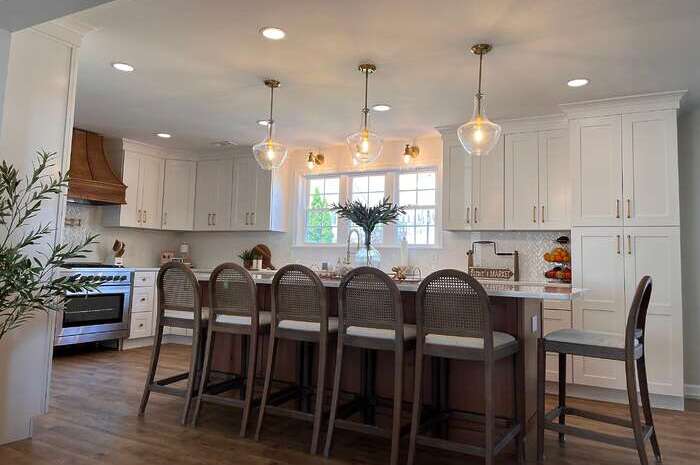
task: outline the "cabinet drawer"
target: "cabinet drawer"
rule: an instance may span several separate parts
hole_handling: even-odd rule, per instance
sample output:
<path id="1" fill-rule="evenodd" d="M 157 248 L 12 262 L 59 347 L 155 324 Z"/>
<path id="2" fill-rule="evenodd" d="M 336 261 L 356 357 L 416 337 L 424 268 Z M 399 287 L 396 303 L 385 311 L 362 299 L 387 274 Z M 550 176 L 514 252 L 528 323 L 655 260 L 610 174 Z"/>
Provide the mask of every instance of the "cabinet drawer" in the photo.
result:
<path id="1" fill-rule="evenodd" d="M 153 287 L 137 287 L 133 289 L 132 300 L 132 313 L 152 312 L 155 292 Z"/>
<path id="2" fill-rule="evenodd" d="M 147 337 L 152 336 L 152 329 L 153 317 L 152 313 L 135 313 L 131 315 L 130 339 Z"/>
<path id="3" fill-rule="evenodd" d="M 543 300 L 543 307 L 546 311 L 548 309 L 555 310 L 562 310 L 571 311 L 571 301 L 549 300 Z"/>
<path id="4" fill-rule="evenodd" d="M 157 272 L 135 272 L 134 277 L 134 287 L 153 287 L 155 284 Z"/>

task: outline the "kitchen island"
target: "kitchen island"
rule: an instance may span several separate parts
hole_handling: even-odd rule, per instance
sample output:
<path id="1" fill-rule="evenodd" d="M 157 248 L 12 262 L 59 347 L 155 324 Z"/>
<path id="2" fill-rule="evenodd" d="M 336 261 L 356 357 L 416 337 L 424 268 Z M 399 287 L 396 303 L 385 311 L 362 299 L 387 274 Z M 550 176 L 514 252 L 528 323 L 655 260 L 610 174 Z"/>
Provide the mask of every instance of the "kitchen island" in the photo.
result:
<path id="1" fill-rule="evenodd" d="M 560 285 L 542 285 L 484 281 L 483 285 L 490 298 L 493 314 L 494 330 L 506 332 L 520 339 L 522 349 L 516 361 L 517 384 L 513 378 L 513 361 L 505 358 L 496 364 L 494 394 L 498 416 L 512 417 L 514 388 L 521 389 L 525 403 L 519 406 L 518 415 L 530 429 L 534 427 L 536 415 L 537 341 L 541 334 L 543 300 L 571 301 L 581 294 L 582 290 Z M 475 362 L 433 359 L 424 370 L 424 402 L 438 408 L 443 406 L 468 412 L 483 413 L 483 399 L 482 364 Z M 383 424 L 391 420 L 381 406 L 392 398 L 393 378 L 393 355 L 347 348 L 340 389 L 351 395 L 355 393 L 377 398 L 377 404 L 366 407 L 361 421 Z M 297 343 L 282 341 L 279 347 L 274 376 L 275 380 L 305 386 L 314 386 L 315 366 L 313 362 L 314 350 L 308 343 Z M 239 336 L 217 335 L 213 358 L 213 370 L 220 372 L 238 374 L 242 372 L 242 340 Z M 252 273 L 258 292 L 257 297 L 260 310 L 271 310 L 272 273 Z M 415 323 L 415 296 L 419 282 L 399 282 L 406 324 Z M 323 283 L 327 290 L 330 315 L 337 314 L 337 290 L 341 281 L 334 279 L 323 279 Z M 414 359 L 409 355 L 405 363 L 404 399 L 412 400 Z M 473 434 L 465 424 L 450 422 L 449 437 L 469 436 Z M 194 270 L 202 286 L 203 302 L 207 302 L 208 270 Z M 298 404 L 299 408 L 310 409 L 311 399 L 302 397 Z M 331 386 L 333 367 L 328 366 L 327 389 Z M 258 376 L 262 376 L 264 356 L 259 356 Z M 335 358 L 331 350 L 328 359 L 331 366 Z M 264 351 L 267 347 L 266 336 L 261 345 Z"/>

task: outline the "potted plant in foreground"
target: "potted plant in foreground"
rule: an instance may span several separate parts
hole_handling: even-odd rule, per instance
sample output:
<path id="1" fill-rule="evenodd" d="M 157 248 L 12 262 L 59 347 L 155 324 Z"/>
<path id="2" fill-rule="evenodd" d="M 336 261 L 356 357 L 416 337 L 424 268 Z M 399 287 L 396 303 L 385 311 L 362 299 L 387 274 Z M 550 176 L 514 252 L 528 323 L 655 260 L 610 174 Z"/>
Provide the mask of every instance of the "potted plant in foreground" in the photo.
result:
<path id="1" fill-rule="evenodd" d="M 98 236 L 88 236 L 81 243 L 69 245 L 65 244 L 48 245 L 55 231 L 49 224 L 38 224 L 34 221 L 41 210 L 42 203 L 59 194 L 68 186 L 68 175 L 59 173 L 57 177 L 51 177 L 53 154 L 41 151 L 32 170 L 26 177 L 22 177 L 17 169 L 3 160 L 0 167 L 0 343 L 5 335 L 16 329 L 39 313 L 60 309 L 63 304 L 66 292 L 83 292 L 95 289 L 103 280 L 90 279 L 82 277 L 65 277 L 55 276 L 55 271 L 67 261 L 84 257 Z"/>
<path id="2" fill-rule="evenodd" d="M 397 222 L 400 215 L 405 214 L 404 208 L 391 202 L 387 196 L 377 206 L 369 207 L 358 200 L 344 203 L 346 204 L 334 204 L 329 207 L 333 211 L 340 217 L 348 220 L 360 227 L 364 233 L 364 247 L 360 247 L 356 256 L 356 262 L 361 265 L 379 267 L 381 256 L 378 250 L 371 245 L 372 234 L 376 227 L 381 224 L 388 224 Z"/>

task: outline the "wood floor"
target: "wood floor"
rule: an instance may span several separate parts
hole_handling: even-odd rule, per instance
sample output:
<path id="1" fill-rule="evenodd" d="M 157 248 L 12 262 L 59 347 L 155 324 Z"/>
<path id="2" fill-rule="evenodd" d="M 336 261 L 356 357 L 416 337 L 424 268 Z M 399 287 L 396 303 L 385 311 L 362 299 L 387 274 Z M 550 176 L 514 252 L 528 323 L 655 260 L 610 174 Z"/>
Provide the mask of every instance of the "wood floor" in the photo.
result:
<path id="1" fill-rule="evenodd" d="M 50 413 L 36 420 L 34 438 L 0 447 L 0 464 L 121 465 L 203 465 L 242 464 L 250 465 L 343 464 L 386 464 L 388 459 L 389 442 L 343 431 L 337 433 L 332 460 L 306 454 L 311 431 L 310 424 L 268 416 L 261 442 L 237 438 L 240 410 L 212 405 L 203 406 L 199 428 L 181 427 L 178 422 L 182 400 L 153 393 L 144 419 L 136 417 L 149 354 L 147 348 L 124 351 L 97 351 L 59 356 L 55 358 Z M 691 403 L 691 411 L 683 413 L 659 410 L 654 412 L 665 465 L 700 465 L 700 410 L 697 403 Z M 547 465 L 633 465 L 639 463 L 634 451 L 568 438 L 566 447 L 559 447 L 554 434 L 546 433 Z M 162 350 L 160 375 L 174 374 L 186 367 L 188 347 L 167 344 Z M 422 449 L 418 452 L 417 463 L 429 465 L 480 464 L 482 459 Z M 627 415 L 624 407 L 618 405 L 572 400 L 571 404 L 610 414 Z M 499 464 L 515 463 L 513 455 L 499 457 Z M 401 462 L 405 461 L 407 447 L 404 442 Z M 615 427 L 603 427 L 605 431 L 616 432 Z"/>

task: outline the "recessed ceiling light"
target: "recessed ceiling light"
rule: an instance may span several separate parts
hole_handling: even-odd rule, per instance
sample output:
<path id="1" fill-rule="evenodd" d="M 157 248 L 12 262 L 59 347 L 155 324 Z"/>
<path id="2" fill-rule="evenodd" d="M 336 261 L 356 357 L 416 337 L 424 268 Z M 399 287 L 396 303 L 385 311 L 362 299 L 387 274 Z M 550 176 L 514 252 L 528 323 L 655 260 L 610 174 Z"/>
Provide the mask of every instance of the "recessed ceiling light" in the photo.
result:
<path id="1" fill-rule="evenodd" d="M 566 84 L 570 87 L 582 87 L 588 84 L 589 80 L 585 78 L 578 78 L 570 80 Z"/>
<path id="2" fill-rule="evenodd" d="M 388 111 L 392 108 L 390 105 L 386 104 L 377 104 L 372 106 L 372 110 L 381 112 Z"/>
<path id="3" fill-rule="evenodd" d="M 131 65 L 126 63 L 120 62 L 114 62 L 116 63 L 112 63 L 112 67 L 117 70 L 119 71 L 126 72 L 130 72 L 134 71 L 134 67 Z"/>
<path id="4" fill-rule="evenodd" d="M 160 138 L 167 139 L 171 138 L 172 137 L 171 134 L 167 133 L 157 133 L 153 134 Z"/>
<path id="5" fill-rule="evenodd" d="M 269 121 L 267 120 L 258 120 L 257 123 L 259 125 L 267 127 L 269 125 Z"/>
<path id="6" fill-rule="evenodd" d="M 266 38 L 272 40 L 279 40 L 284 39 L 286 35 L 285 31 L 279 28 L 275 27 L 263 27 L 259 32 Z"/>

